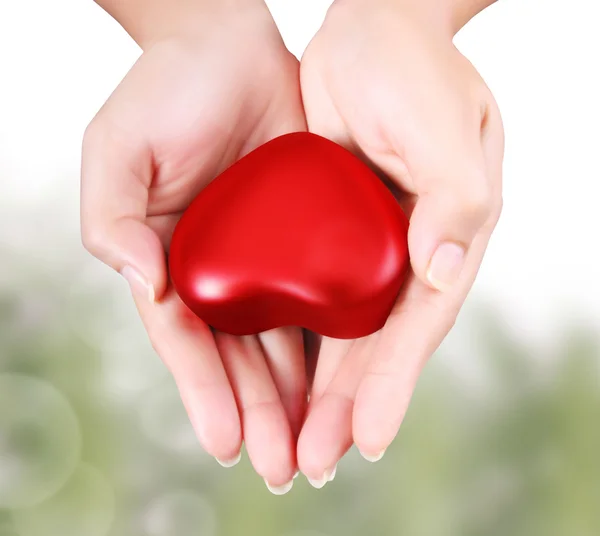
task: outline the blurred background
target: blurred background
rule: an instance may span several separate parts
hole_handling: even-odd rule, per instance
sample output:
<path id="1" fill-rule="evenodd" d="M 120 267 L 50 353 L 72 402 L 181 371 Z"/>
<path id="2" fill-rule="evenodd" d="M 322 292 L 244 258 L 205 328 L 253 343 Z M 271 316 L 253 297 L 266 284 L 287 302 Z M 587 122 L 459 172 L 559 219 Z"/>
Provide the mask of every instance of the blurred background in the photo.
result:
<path id="1" fill-rule="evenodd" d="M 600 536 L 600 270 L 598 265 L 600 170 L 597 156 L 600 145 L 599 4 L 590 0 L 527 0 L 500 2 L 470 22 L 455 42 L 481 72 L 501 105 L 507 134 L 504 213 L 477 282 L 457 325 L 424 372 L 400 435 L 382 462 L 368 465 L 353 449 L 341 463 L 336 480 L 317 492 L 300 477 L 289 496 L 272 497 L 246 460 L 227 472 L 199 448 L 170 377 L 150 347 L 123 281 L 81 250 L 78 222 L 80 143 L 86 125 L 141 53 L 116 23 L 89 0 L 0 1 L 0 536 L 351 536 L 401 534 L 420 536 Z M 289 48 L 300 56 L 331 2 L 314 0 L 269 2 Z"/>

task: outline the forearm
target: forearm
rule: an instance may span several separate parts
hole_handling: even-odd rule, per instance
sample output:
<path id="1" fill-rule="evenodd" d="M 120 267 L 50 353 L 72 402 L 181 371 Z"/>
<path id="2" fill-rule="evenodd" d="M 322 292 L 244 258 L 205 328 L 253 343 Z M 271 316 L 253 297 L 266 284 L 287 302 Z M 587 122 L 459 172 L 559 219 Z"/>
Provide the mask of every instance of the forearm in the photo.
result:
<path id="1" fill-rule="evenodd" d="M 262 12 L 266 7 L 263 0 L 95 0 L 97 4 L 112 16 L 142 48 L 146 48 L 154 42 L 177 35 L 197 34 L 206 22 L 220 17 L 224 18 L 233 11 L 238 15 L 247 11 L 249 13 L 258 9 Z"/>

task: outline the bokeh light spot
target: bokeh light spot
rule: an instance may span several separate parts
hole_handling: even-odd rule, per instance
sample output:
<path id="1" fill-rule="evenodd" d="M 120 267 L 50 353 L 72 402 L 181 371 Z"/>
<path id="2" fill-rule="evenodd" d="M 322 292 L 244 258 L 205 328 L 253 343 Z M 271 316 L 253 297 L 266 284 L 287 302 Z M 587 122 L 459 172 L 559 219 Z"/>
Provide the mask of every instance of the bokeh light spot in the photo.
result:
<path id="1" fill-rule="evenodd" d="M 66 320 L 73 333 L 95 348 L 102 345 L 108 335 L 121 329 L 129 328 L 143 330 L 130 292 L 125 281 L 113 270 L 94 259 L 90 259 L 81 265 L 77 275 L 71 280 L 65 301 L 65 310 Z"/>
<path id="2" fill-rule="evenodd" d="M 215 509 L 203 496 L 194 492 L 183 490 L 169 493 L 157 499 L 148 506 L 143 519 L 143 536 L 215 536 L 217 532 L 217 521 Z"/>
<path id="3" fill-rule="evenodd" d="M 141 401 L 140 416 L 142 429 L 149 439 L 162 448 L 182 454 L 192 454 L 205 453 L 200 445 L 174 382 L 167 382 L 159 388 L 150 390 Z M 211 459 L 206 454 L 205 459 Z"/>
<path id="4" fill-rule="evenodd" d="M 48 383 L 26 376 L 6 374 L 0 376 L 0 508 L 13 509 L 33 506 L 51 497 L 65 484 L 79 462 L 81 447 L 81 437 L 78 420 L 69 402 L 58 390 Z"/>
<path id="5" fill-rule="evenodd" d="M 63 488 L 49 500 L 34 507 L 15 511 L 13 517 L 19 536 L 106 536 L 111 528 L 115 514 L 115 498 L 114 493 L 103 474 L 93 467 L 86 464 L 81 464 Z"/>
<path id="6" fill-rule="evenodd" d="M 111 332 L 101 346 L 104 390 L 115 401 L 128 402 L 139 397 L 142 392 L 158 384 L 168 375 L 168 371 L 153 349 L 145 332 L 134 328 Z"/>

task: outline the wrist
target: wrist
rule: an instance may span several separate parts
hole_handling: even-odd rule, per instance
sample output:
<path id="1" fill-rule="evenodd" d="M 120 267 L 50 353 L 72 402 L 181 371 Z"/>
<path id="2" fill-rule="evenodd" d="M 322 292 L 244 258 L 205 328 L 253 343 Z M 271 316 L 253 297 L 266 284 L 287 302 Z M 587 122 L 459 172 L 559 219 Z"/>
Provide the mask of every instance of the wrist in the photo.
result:
<path id="1" fill-rule="evenodd" d="M 238 21 L 245 26 L 253 26 L 255 22 L 268 20 L 272 21 L 269 11 L 263 0 L 95 0 L 99 5 L 121 24 L 121 25 L 144 51 L 157 42 L 174 38 L 192 39 L 202 35 L 212 27 L 220 26 Z"/>
<path id="2" fill-rule="evenodd" d="M 332 6 L 332 12 L 340 10 L 361 10 L 366 16 L 370 12 L 378 11 L 391 14 L 398 14 L 413 19 L 416 23 L 452 39 L 456 33 L 481 11 L 493 4 L 497 0 L 335 0 Z"/>

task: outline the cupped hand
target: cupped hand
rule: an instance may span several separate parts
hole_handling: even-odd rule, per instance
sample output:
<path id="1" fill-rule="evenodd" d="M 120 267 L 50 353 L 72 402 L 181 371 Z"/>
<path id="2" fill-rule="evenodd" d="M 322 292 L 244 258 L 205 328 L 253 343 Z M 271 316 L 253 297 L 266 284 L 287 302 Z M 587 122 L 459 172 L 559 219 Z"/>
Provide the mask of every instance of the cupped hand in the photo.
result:
<path id="1" fill-rule="evenodd" d="M 306 130 L 299 85 L 299 62 L 287 51 L 266 7 L 260 1 L 250 10 L 246 1 L 243 9 L 215 9 L 200 13 L 184 13 L 187 28 L 194 27 L 194 32 L 173 33 L 150 42 L 141 57 L 86 130 L 83 152 L 81 216 L 83 241 L 88 250 L 128 279 L 140 314 L 155 349 L 171 371 L 198 436 L 205 449 L 227 467 L 237 462 L 243 440 L 254 467 L 276 494 L 288 491 L 297 468 L 296 442 L 306 405 L 306 381 L 302 334 L 299 329 L 279 329 L 256 336 L 236 337 L 214 332 L 185 308 L 169 283 L 166 256 L 174 226 L 193 198 L 218 174 L 248 152 L 275 137 L 288 132 Z M 191 17 L 197 17 L 197 24 L 190 25 Z"/>
<path id="2" fill-rule="evenodd" d="M 413 269 L 384 328 L 370 337 L 349 341 L 322 339 L 306 421 L 298 442 L 299 468 L 319 488 L 330 479 L 340 458 L 354 442 L 368 460 L 379 460 L 398 432 L 422 367 L 450 330 L 473 282 L 501 210 L 501 173 L 504 141 L 500 114 L 491 93 L 471 64 L 453 47 L 451 25 L 444 25 L 440 10 L 418 10 L 419 2 L 387 1 L 367 2 L 340 0 L 331 8 L 322 27 L 302 58 L 301 83 L 309 130 L 338 142 L 365 159 L 389 185 L 410 218 L 409 247 Z"/>

